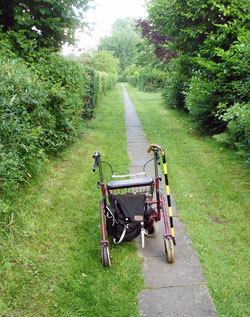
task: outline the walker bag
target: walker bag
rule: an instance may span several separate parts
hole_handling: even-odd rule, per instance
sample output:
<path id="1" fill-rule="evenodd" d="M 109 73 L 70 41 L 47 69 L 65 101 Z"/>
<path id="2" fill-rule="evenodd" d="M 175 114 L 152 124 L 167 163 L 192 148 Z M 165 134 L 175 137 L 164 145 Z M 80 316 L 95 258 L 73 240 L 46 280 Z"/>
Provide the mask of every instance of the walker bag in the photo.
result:
<path id="1" fill-rule="evenodd" d="M 140 234 L 141 230 L 141 224 L 144 220 L 144 215 L 146 198 L 144 194 L 139 193 L 135 194 L 131 194 L 115 195 L 109 195 L 110 206 L 107 207 L 106 227 L 107 229 L 108 235 L 113 237 L 116 243 L 123 241 L 127 242 L 132 240 Z M 121 241 L 119 241 L 121 238 L 122 237 Z"/>

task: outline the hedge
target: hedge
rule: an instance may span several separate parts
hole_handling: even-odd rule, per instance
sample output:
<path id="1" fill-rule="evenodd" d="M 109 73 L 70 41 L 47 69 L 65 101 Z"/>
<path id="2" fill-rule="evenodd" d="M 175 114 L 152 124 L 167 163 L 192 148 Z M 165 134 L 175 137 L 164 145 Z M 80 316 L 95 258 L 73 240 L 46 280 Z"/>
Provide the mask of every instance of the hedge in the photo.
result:
<path id="1" fill-rule="evenodd" d="M 114 86 L 116 79 L 114 75 L 96 72 L 88 68 L 78 61 L 73 61 L 54 53 L 40 59 L 37 63 L 27 65 L 22 59 L 6 57 L 6 54 L 0 54 L 0 110 L 0 193 L 7 197 L 12 196 L 22 183 L 26 181 L 37 172 L 43 161 L 47 159 L 48 155 L 56 155 L 70 143 L 79 132 L 83 119 L 91 118 L 98 99 Z"/>
<path id="2" fill-rule="evenodd" d="M 133 86 L 138 88 L 143 91 L 155 91 L 163 87 L 165 83 L 167 75 L 166 72 L 164 72 L 158 69 L 154 68 L 143 68 L 138 70 L 132 75 L 128 76 L 128 83 Z"/>

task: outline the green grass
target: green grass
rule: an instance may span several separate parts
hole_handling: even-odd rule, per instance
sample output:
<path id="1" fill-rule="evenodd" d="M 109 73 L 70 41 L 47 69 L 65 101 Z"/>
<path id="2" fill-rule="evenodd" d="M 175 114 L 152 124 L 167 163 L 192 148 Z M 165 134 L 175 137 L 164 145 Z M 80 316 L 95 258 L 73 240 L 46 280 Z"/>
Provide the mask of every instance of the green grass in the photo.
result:
<path id="1" fill-rule="evenodd" d="M 224 148 L 215 140 L 197 135 L 192 129 L 192 125 L 186 115 L 171 109 L 166 109 L 162 106 L 160 93 L 144 93 L 130 86 L 126 85 L 129 94 L 136 108 L 149 142 L 161 144 L 166 152 L 168 166 L 170 187 L 176 202 L 180 217 L 185 223 L 201 262 L 208 281 L 208 285 L 219 316 L 250 316 L 249 303 L 249 264 L 250 260 L 249 241 L 249 209 L 250 203 L 249 188 L 249 169 L 244 162 L 240 162 L 234 152 Z"/>
<path id="2" fill-rule="evenodd" d="M 118 246 L 111 244 L 112 266 L 109 270 L 104 268 L 101 262 L 99 244 L 101 237 L 101 231 L 99 211 L 100 189 L 97 188 L 98 174 L 91 171 L 94 163 L 92 156 L 97 149 L 101 154 L 103 159 L 111 162 L 115 171 L 119 173 L 127 172 L 129 160 L 126 148 L 123 102 L 121 87 L 117 86 L 115 90 L 105 97 L 98 107 L 95 118 L 84 127 L 85 131 L 81 138 L 64 153 L 62 158 L 51 161 L 41 177 L 17 196 L 11 207 L 15 212 L 13 223 L 2 233 L 0 249 L 0 316 L 138 316 L 137 296 L 144 285 L 141 270 L 141 261 L 137 255 L 135 243 L 122 244 Z"/>

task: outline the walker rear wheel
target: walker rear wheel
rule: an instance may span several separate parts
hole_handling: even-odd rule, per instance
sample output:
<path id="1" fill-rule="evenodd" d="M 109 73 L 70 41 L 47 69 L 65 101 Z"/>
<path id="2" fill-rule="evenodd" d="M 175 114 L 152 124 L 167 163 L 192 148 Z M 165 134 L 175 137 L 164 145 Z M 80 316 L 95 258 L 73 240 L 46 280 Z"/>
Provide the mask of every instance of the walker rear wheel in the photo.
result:
<path id="1" fill-rule="evenodd" d="M 164 236 L 164 241 L 166 257 L 168 263 L 173 263 L 174 261 L 174 246 L 172 238 L 170 236 L 166 236 L 165 238 Z"/>
<path id="2" fill-rule="evenodd" d="M 108 245 L 104 245 L 103 247 L 102 245 L 101 251 L 101 255 L 103 264 L 105 267 L 109 267 L 111 266 L 110 255 L 109 251 L 109 247 Z"/>

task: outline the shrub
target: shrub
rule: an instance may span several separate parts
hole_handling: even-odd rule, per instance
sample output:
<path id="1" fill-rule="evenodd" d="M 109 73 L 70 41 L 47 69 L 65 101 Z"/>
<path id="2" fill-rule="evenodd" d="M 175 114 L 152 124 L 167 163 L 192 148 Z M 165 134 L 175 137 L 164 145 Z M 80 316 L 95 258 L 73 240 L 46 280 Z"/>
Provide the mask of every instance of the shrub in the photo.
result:
<path id="1" fill-rule="evenodd" d="M 120 60 L 116 57 L 114 57 L 114 53 L 115 52 L 102 50 L 103 51 L 96 51 L 91 59 L 91 66 L 94 70 L 102 72 L 109 73 L 117 74 L 119 73 L 120 65 Z"/>
<path id="2" fill-rule="evenodd" d="M 8 195 L 13 194 L 20 184 L 25 181 L 35 173 L 48 154 L 56 155 L 66 147 L 78 133 L 83 118 L 91 118 L 95 107 L 99 98 L 115 85 L 117 79 L 115 74 L 99 73 L 87 68 L 79 61 L 72 61 L 56 54 L 49 54 L 41 58 L 35 63 L 28 63 L 29 67 L 20 59 L 15 58 L 9 59 L 5 57 L 0 59 L 0 160 L 0 166 L 1 192 Z"/>
<path id="3" fill-rule="evenodd" d="M 185 93 L 188 88 L 191 76 L 191 68 L 193 65 L 192 59 L 185 56 L 173 59 L 172 59 L 168 66 L 168 70 L 165 85 L 162 92 L 163 99 L 166 106 L 176 109 L 185 109 Z"/>
<path id="4" fill-rule="evenodd" d="M 98 93 L 98 98 L 102 97 L 102 96 L 106 95 L 107 91 L 111 90 L 115 85 L 117 81 L 117 75 L 113 74 L 114 73 L 97 72 L 98 88 L 99 86 Z"/>
<path id="5" fill-rule="evenodd" d="M 161 88 L 164 86 L 166 79 L 166 73 L 156 68 L 144 68 L 140 71 L 139 76 L 139 87 L 141 90 L 150 91 L 156 91 L 156 90 Z"/>
<path id="6" fill-rule="evenodd" d="M 86 88 L 85 92 L 84 101 L 83 114 L 83 118 L 87 119 L 92 118 L 94 110 L 96 106 L 98 101 L 99 89 L 99 76 L 97 72 L 90 68 L 87 68 Z"/>
<path id="7" fill-rule="evenodd" d="M 48 96 L 46 84 L 42 83 L 36 75 L 27 69 L 25 65 L 18 60 L 7 60 L 2 58 L 0 61 L 0 89 L 1 93 L 0 98 L 0 144 L 1 148 L 0 155 L 0 167 L 1 191 L 4 192 L 17 188 L 19 183 L 25 180 L 34 170 L 38 168 L 40 162 L 45 159 L 45 150 L 43 147 L 46 143 L 48 131 L 53 131 L 56 124 L 54 116 L 44 107 Z"/>
<path id="8" fill-rule="evenodd" d="M 217 113 L 217 107 L 221 99 L 221 95 L 218 89 L 218 85 L 216 81 L 209 80 L 209 78 L 205 78 L 204 74 L 198 71 L 193 74 L 190 84 L 189 89 L 185 94 L 186 96 L 185 100 L 187 108 L 192 117 L 196 123 L 197 130 L 211 134 L 219 133 L 223 131 L 226 125 L 223 121 L 218 118 Z"/>
<path id="9" fill-rule="evenodd" d="M 128 76 L 127 78 L 126 74 L 121 74 L 120 76 L 119 74 L 118 81 L 119 82 L 128 82 Z"/>
<path id="10" fill-rule="evenodd" d="M 138 72 L 134 73 L 134 74 L 127 77 L 128 78 L 128 82 L 131 86 L 136 87 L 140 86 L 139 85 L 139 73 Z"/>
<path id="11" fill-rule="evenodd" d="M 145 67 L 140 69 L 135 70 L 133 74 L 129 76 L 128 75 L 128 80 L 129 84 L 133 86 L 138 88 L 143 91 L 155 91 L 163 87 L 166 80 L 166 73 L 156 68 Z"/>
<path id="12" fill-rule="evenodd" d="M 238 150 L 244 150 L 250 156 L 250 103 L 243 103 L 241 104 L 237 103 L 233 105 L 233 106 L 226 110 L 224 114 L 219 117 L 227 123 L 227 139 L 230 144 L 234 146 Z"/>

